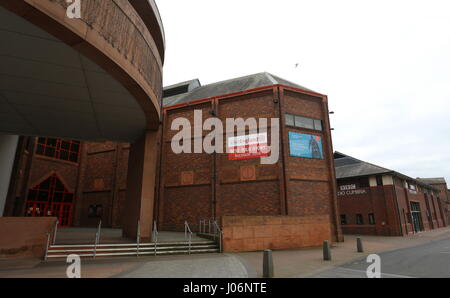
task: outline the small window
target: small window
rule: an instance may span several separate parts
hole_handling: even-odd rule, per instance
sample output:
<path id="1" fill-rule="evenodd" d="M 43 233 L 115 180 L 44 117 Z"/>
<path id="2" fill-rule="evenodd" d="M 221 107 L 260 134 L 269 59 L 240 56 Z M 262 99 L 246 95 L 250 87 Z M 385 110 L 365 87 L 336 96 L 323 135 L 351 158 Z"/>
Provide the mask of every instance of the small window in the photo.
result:
<path id="1" fill-rule="evenodd" d="M 322 131 L 322 121 L 320 120 L 314 120 L 314 129 L 320 131 Z"/>
<path id="2" fill-rule="evenodd" d="M 78 141 L 58 139 L 46 138 L 39 138 L 36 151 L 36 154 L 54 158 L 73 162 L 77 163 L 80 151 L 80 142 Z"/>
<path id="3" fill-rule="evenodd" d="M 341 226 L 342 225 L 346 225 L 347 224 L 347 220 L 346 215 L 340 215 Z"/>
<path id="4" fill-rule="evenodd" d="M 312 118 L 295 115 L 289 114 L 285 114 L 285 119 L 286 125 L 290 126 L 294 126 L 300 128 L 304 128 L 313 130 L 322 131 L 323 129 L 323 125 L 322 120 L 318 119 L 314 119 Z"/>
<path id="5" fill-rule="evenodd" d="M 314 129 L 314 121 L 313 119 L 299 116 L 295 116 L 295 126 L 297 127 L 310 129 Z"/>
<path id="6" fill-rule="evenodd" d="M 369 213 L 371 214 L 368 214 L 369 224 L 371 225 L 375 225 L 375 217 L 373 213 Z"/>
<path id="7" fill-rule="evenodd" d="M 376 180 L 377 186 L 383 186 L 382 176 L 376 176 Z"/>
<path id="8" fill-rule="evenodd" d="M 356 217 L 356 224 L 358 225 L 362 225 L 364 224 L 364 220 L 362 214 L 357 214 Z"/>
<path id="9" fill-rule="evenodd" d="M 295 125 L 294 120 L 294 116 L 290 114 L 287 114 L 285 115 L 286 119 L 286 125 L 290 126 L 294 126 Z"/>

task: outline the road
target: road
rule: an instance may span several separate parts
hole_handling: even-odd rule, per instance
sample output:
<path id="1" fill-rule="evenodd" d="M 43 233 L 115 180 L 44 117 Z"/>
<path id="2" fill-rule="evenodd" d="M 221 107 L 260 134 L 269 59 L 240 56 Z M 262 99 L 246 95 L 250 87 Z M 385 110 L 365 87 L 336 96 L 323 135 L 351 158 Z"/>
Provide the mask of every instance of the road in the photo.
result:
<path id="1" fill-rule="evenodd" d="M 381 268 L 382 278 L 450 278 L 450 238 L 445 239 L 438 240 L 425 244 L 408 248 L 404 248 L 388 252 L 380 253 L 381 261 Z M 318 278 L 367 278 L 366 271 L 370 264 L 366 262 L 366 258 L 357 260 L 323 271 L 312 276 Z"/>

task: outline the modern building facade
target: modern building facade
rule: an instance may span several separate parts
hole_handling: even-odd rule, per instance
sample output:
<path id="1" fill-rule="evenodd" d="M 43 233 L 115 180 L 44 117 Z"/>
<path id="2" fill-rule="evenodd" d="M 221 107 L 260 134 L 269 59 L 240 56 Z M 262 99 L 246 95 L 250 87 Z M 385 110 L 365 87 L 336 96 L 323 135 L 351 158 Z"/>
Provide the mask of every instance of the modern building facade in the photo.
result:
<path id="1" fill-rule="evenodd" d="M 266 234 L 255 240 L 254 227 L 248 224 L 240 230 L 249 228 L 245 235 L 228 236 L 230 250 L 255 250 L 267 248 L 294 248 L 320 245 L 324 239 L 342 240 L 337 209 L 333 154 L 326 96 L 317 93 L 268 73 L 257 74 L 202 86 L 197 79 L 164 88 L 162 119 L 162 128 L 158 137 L 157 175 L 155 181 L 155 199 L 153 215 L 160 231 L 181 231 L 185 220 L 197 231 L 200 220 L 212 218 L 219 219 L 237 217 L 242 223 L 255 216 L 277 224 L 284 238 L 275 240 L 278 232 L 272 232 L 271 228 L 265 228 Z M 130 144 L 126 142 L 82 142 L 45 138 L 23 138 L 22 153 L 18 155 L 16 184 L 16 192 L 8 198 L 7 213 L 16 216 L 43 216 L 36 213 L 35 197 L 47 180 L 63 186 L 64 197 L 72 198 L 70 219 L 66 220 L 67 214 L 62 211 L 50 214 L 69 226 L 82 227 L 96 226 L 100 218 L 104 226 L 123 228 L 123 209 L 128 209 L 130 153 Z M 204 144 L 212 129 L 202 129 L 199 136 L 195 134 L 194 127 L 203 126 L 208 117 L 216 119 L 216 123 L 225 129 L 215 135 L 215 142 L 221 141 L 221 153 L 203 151 L 194 153 L 196 140 Z M 178 119 L 185 119 L 190 126 L 191 153 L 175 153 L 172 147 L 174 137 L 179 132 L 172 124 Z M 227 119 L 268 119 L 268 129 L 264 131 L 259 127 L 255 130 L 247 125 L 227 127 Z M 261 159 L 271 154 L 263 152 L 266 146 L 272 146 L 273 139 L 278 146 L 277 158 L 267 164 L 262 164 Z M 306 231 L 301 242 L 288 240 L 302 229 Z M 283 229 L 283 222 L 295 219 L 296 223 L 288 229 Z M 279 141 L 271 138 L 274 133 L 279 134 Z M 46 151 L 54 145 L 60 149 Z M 200 112 L 202 119 L 194 119 Z M 243 141 L 244 146 L 239 147 L 238 141 Z M 253 146 L 255 152 L 248 151 Z"/>
<path id="2" fill-rule="evenodd" d="M 389 169 L 369 163 L 335 151 L 334 155 L 338 188 L 338 203 L 340 215 L 340 222 L 344 233 L 351 234 L 379 235 L 390 236 L 401 236 L 444 227 L 448 225 L 445 198 L 438 188 L 421 180 L 415 179 Z"/>

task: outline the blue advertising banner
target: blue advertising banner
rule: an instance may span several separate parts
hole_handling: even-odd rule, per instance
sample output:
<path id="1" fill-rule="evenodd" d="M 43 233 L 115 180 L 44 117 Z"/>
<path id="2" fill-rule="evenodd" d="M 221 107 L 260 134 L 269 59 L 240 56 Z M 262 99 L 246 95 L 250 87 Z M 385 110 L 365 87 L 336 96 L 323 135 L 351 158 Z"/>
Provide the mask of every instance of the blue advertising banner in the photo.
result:
<path id="1" fill-rule="evenodd" d="M 322 138 L 319 136 L 307 134 L 293 132 L 289 132 L 290 155 L 296 157 L 301 157 L 315 159 L 323 159 L 323 155 Z"/>

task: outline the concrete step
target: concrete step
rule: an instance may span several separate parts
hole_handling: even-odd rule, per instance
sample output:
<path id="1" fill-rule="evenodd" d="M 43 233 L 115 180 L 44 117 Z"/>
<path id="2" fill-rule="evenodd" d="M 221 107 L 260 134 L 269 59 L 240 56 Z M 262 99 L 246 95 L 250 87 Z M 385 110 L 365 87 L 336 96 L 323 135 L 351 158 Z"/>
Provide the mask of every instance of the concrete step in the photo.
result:
<path id="1" fill-rule="evenodd" d="M 92 249 L 96 246 L 93 244 L 74 244 L 72 245 L 66 244 L 64 245 L 51 245 L 50 248 L 92 248 Z M 99 244 L 98 243 L 97 248 L 101 247 L 105 248 L 110 247 L 135 247 L 138 245 L 135 243 L 121 243 L 119 244 Z M 185 242 L 158 242 L 157 245 L 158 247 L 165 246 L 181 246 L 188 245 L 188 242 L 184 241 Z M 216 242 L 214 241 L 207 240 L 203 241 L 199 241 L 191 242 L 191 245 L 205 245 L 216 244 Z M 154 243 L 140 243 L 140 247 L 154 247 Z"/>
<path id="2" fill-rule="evenodd" d="M 48 252 L 49 254 L 58 253 L 63 253 L 90 252 L 94 249 L 85 248 L 75 249 L 77 248 L 65 249 L 59 249 L 51 248 Z M 136 251 L 137 247 L 136 246 L 132 247 L 108 248 L 97 248 L 97 252 L 103 252 L 126 251 Z M 156 248 L 157 251 L 170 250 L 184 250 L 189 246 L 157 246 Z M 200 249 L 218 248 L 216 244 L 212 244 L 208 245 L 192 245 L 191 248 Z M 155 249 L 154 247 L 139 247 L 139 251 L 154 251 Z"/>
<path id="3" fill-rule="evenodd" d="M 216 253 L 220 253 L 219 248 L 213 248 L 209 249 L 191 249 L 191 252 L 187 249 L 183 250 L 177 250 L 157 251 L 156 256 L 163 255 L 174 255 L 189 254 Z M 133 252 L 125 252 L 103 253 L 96 253 L 95 257 L 111 257 L 130 256 L 150 256 L 155 255 L 154 251 L 140 251 L 139 254 L 135 251 Z M 46 257 L 49 259 L 66 259 L 69 254 L 50 254 Z M 90 253 L 76 254 L 82 258 L 90 258 L 94 257 L 94 254 L 93 252 Z"/>
<path id="4" fill-rule="evenodd" d="M 220 253 L 219 248 L 216 242 L 212 241 L 201 241 L 197 242 L 192 242 L 190 248 L 188 242 L 177 242 L 157 243 L 156 250 L 155 249 L 154 243 L 148 243 L 140 244 L 138 252 L 137 244 L 109 244 L 97 245 L 96 250 L 94 245 L 54 245 L 50 246 L 47 255 L 47 259 L 64 259 L 71 254 L 75 254 L 83 258 L 96 257 L 132 256 L 159 255 L 194 254 L 205 253 Z"/>

